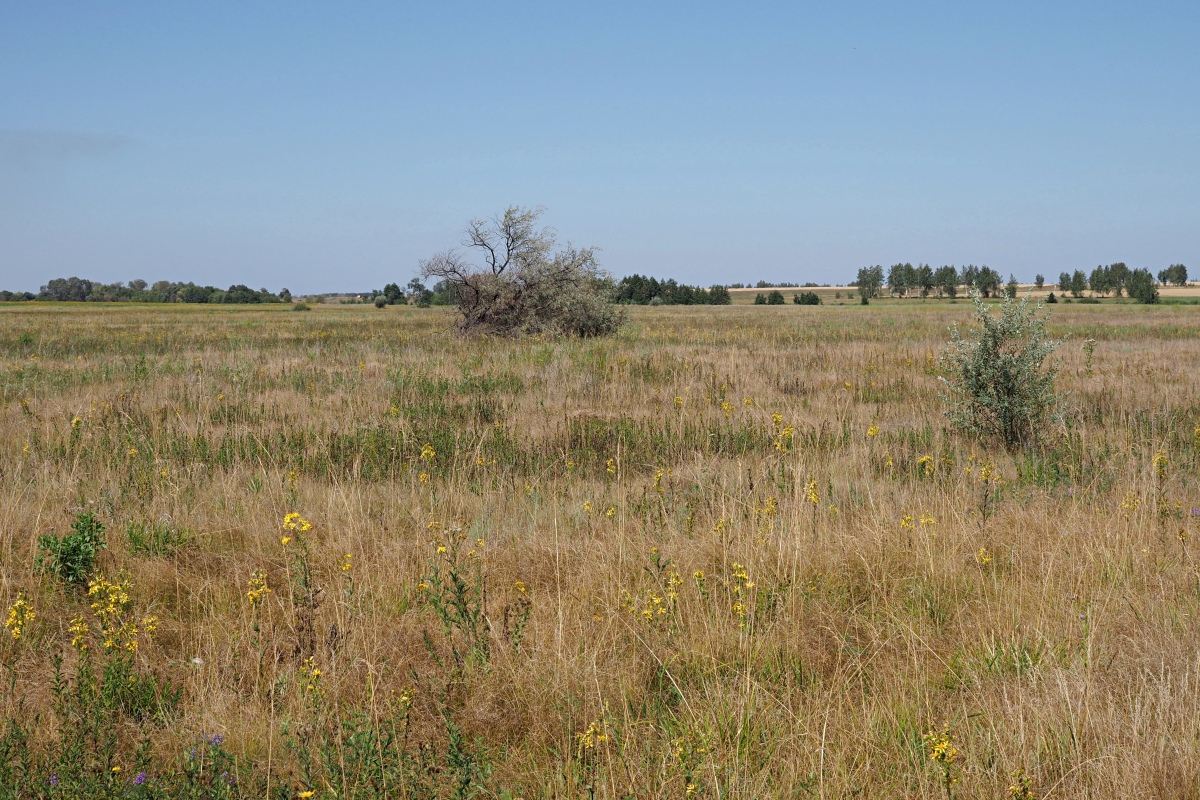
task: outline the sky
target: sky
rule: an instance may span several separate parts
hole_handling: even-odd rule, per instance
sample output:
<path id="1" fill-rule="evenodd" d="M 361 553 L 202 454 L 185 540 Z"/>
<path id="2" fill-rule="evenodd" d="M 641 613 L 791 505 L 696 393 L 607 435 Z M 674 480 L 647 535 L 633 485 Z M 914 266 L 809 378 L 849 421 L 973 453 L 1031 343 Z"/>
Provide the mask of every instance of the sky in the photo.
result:
<path id="1" fill-rule="evenodd" d="M 0 288 L 34 291 L 51 278 L 74 275 L 100 281 L 181 280 L 224 287 L 236 283 L 302 293 L 368 290 L 414 277 L 420 259 L 459 244 L 466 221 L 498 215 L 508 206 L 539 207 L 562 243 L 598 247 L 601 265 L 617 276 L 640 273 L 702 285 L 753 281 L 841 283 L 872 263 L 986 264 L 1022 280 L 1119 261 L 1156 272 L 1171 263 L 1200 264 L 1200 3 L 1190 2 L 570 3 L 102 3 L 0 2 Z"/>

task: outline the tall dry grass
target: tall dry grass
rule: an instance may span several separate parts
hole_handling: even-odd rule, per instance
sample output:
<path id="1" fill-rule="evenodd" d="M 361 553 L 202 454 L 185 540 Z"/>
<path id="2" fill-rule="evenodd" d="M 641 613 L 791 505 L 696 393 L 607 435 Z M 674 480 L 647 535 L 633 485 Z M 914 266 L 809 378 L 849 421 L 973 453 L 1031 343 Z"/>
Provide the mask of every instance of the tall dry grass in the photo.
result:
<path id="1" fill-rule="evenodd" d="M 1196 797 L 1200 778 L 1200 576 L 1197 572 L 1200 318 L 1185 308 L 1057 306 L 1050 329 L 1068 334 L 1059 381 L 1073 406 L 1069 427 L 1015 452 L 949 434 L 940 413 L 936 358 L 951 322 L 968 320 L 968 304 L 929 303 L 874 306 L 638 309 L 619 338 L 587 341 L 460 340 L 438 310 L 321 307 L 307 314 L 277 309 L 11 306 L 0 309 L 0 598 L 7 609 L 21 590 L 37 613 L 21 640 L 3 642 L 5 719 L 29 722 L 30 753 L 53 753 L 67 721 L 53 711 L 53 656 L 75 664 L 70 622 L 91 615 L 87 599 L 32 570 L 38 535 L 64 532 L 81 510 L 92 510 L 109 529 L 98 572 L 131 582 L 134 611 L 162 620 L 134 656 L 139 669 L 183 688 L 177 708 L 148 721 L 113 712 L 115 792 L 133 792 L 132 771 L 169 774 L 200 737 L 219 733 L 255 791 L 329 797 L 330 775 L 347 773 L 349 740 L 335 733 L 358 711 L 379 725 L 402 716 L 412 784 L 359 786 L 360 797 L 462 792 L 463 758 L 485 797 L 1002 797 L 1022 769 L 1035 797 Z M 441 582 L 479 602 L 477 631 L 434 602 Z M 304 562 L 280 525 L 290 511 L 312 522 Z M 946 774 L 923 736 L 944 731 L 958 753 Z M 256 608 L 245 594 L 257 569 L 272 590 Z"/>

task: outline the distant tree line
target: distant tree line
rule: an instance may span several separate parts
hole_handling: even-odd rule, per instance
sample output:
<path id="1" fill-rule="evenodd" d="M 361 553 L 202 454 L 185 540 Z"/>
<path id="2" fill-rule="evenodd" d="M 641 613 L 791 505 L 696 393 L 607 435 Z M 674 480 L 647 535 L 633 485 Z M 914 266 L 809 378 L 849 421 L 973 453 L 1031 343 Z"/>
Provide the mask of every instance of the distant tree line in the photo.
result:
<path id="1" fill-rule="evenodd" d="M 227 289 L 179 282 L 159 281 L 151 285 L 142 279 L 133 280 L 126 284 L 122 282 L 106 284 L 76 277 L 53 279 L 41 287 L 39 293 L 0 291 L 0 301 L 35 300 L 65 302 L 99 302 L 196 303 L 247 304 L 291 302 L 291 293 L 285 288 L 276 294 L 265 288 L 256 290 L 241 284 L 231 286 Z"/>
<path id="2" fill-rule="evenodd" d="M 864 299 L 879 297 L 885 286 L 892 297 L 956 297 L 960 287 L 977 289 L 985 298 L 1000 294 L 1003 279 L 998 272 L 986 266 L 966 265 L 959 269 L 952 265 L 945 265 L 935 269 L 926 264 L 897 263 L 888 268 L 886 274 L 882 265 L 860 268 L 855 281 L 850 284 L 857 287 Z M 1015 279 L 1010 276 L 1009 284 L 1015 285 Z"/>
<path id="3" fill-rule="evenodd" d="M 1180 286 L 1186 285 L 1188 281 L 1187 268 L 1182 264 L 1175 264 L 1159 272 L 1157 281 L 1148 268 L 1130 270 L 1122 261 L 1107 265 L 1099 265 L 1088 274 L 1076 269 L 1072 273 L 1062 272 L 1059 277 L 1059 289 L 1065 294 L 1069 292 L 1075 298 L 1082 298 L 1085 291 L 1090 291 L 1093 296 L 1111 296 L 1119 297 L 1124 294 L 1143 303 L 1155 303 L 1159 301 L 1158 282 L 1165 286 L 1170 283 Z"/>
<path id="4" fill-rule="evenodd" d="M 885 270 L 879 265 L 861 268 L 851 285 L 859 287 L 863 300 L 881 296 L 885 287 L 891 297 L 927 297 L 931 295 L 954 298 L 963 290 L 977 289 L 984 298 L 1005 294 L 1015 296 L 1018 284 L 1013 274 L 1005 284 L 1001 275 L 990 267 L 970 265 L 959 268 L 949 265 L 935 269 L 926 264 L 897 263 Z M 1172 265 L 1158 273 L 1157 281 L 1148 269 L 1131 270 L 1122 262 L 1099 266 L 1088 275 L 1081 270 L 1060 274 L 1059 289 L 1079 299 L 1087 290 L 1098 296 L 1120 296 L 1124 293 L 1142 302 L 1151 303 L 1158 301 L 1157 284 L 1187 285 L 1187 268 L 1181 264 Z M 1039 275 L 1036 283 L 1039 288 L 1043 287 L 1044 279 Z"/>
<path id="5" fill-rule="evenodd" d="M 615 302 L 623 304 L 654 305 L 725 305 L 731 304 L 731 297 L 727 288 L 717 284 L 707 289 L 677 283 L 674 279 L 660 280 L 635 274 L 621 279 L 617 284 L 615 294 Z"/>

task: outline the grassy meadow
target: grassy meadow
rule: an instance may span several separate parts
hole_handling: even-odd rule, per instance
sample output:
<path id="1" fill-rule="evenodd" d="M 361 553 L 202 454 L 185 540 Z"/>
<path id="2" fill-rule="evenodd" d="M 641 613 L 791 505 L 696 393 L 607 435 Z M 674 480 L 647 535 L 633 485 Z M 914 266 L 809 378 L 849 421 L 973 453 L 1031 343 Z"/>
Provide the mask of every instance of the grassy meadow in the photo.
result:
<path id="1" fill-rule="evenodd" d="M 1187 306 L 1056 305 L 1050 314 L 1071 409 L 1066 427 L 1017 452 L 949 432 L 938 395 L 938 358 L 951 323 L 969 321 L 971 304 L 921 301 L 794 307 L 636 307 L 620 336 L 605 340 L 461 340 L 446 309 L 320 305 L 305 314 L 286 307 L 0 305 L 0 635 L 0 797 L 343 798 L 1200 797 L 1200 315 Z M 87 578 L 71 583 L 55 575 L 50 549 L 76 526 L 104 543 Z"/>

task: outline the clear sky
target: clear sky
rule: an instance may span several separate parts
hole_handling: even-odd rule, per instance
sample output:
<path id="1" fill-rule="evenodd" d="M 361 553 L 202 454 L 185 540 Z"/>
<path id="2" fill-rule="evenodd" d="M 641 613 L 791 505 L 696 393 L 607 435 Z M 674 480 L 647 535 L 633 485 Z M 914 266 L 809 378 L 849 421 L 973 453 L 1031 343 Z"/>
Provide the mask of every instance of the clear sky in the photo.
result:
<path id="1" fill-rule="evenodd" d="M 34 291 L 51 277 L 77 275 L 95 280 L 168 279 L 308 292 L 366 290 L 413 277 L 418 259 L 457 243 L 466 220 L 496 214 L 508 205 L 541 206 L 562 240 L 601 247 L 601 264 L 617 275 L 637 272 L 702 284 L 759 280 L 845 282 L 862 266 L 900 261 L 988 265 L 1024 280 L 1118 260 L 1157 271 L 1175 261 L 1200 269 L 1200 3 L 1188 2 L 496 3 L 73 3 L 0 2 L 0 287 Z"/>

